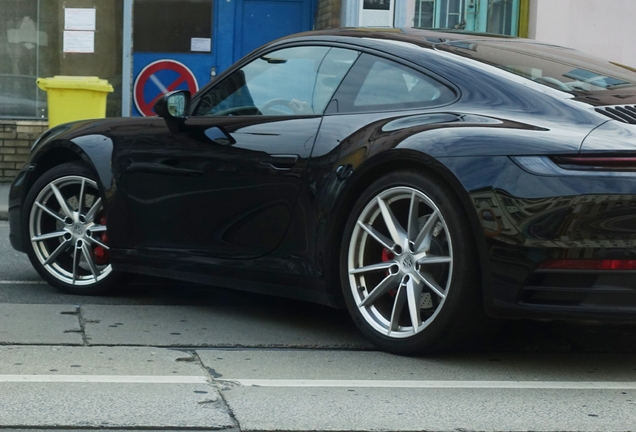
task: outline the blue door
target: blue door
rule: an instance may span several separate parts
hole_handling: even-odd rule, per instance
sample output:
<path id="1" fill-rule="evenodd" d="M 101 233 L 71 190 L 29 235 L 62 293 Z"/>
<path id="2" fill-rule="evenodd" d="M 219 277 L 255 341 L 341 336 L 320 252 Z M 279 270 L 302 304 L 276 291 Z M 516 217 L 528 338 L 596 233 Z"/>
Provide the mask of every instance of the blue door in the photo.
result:
<path id="1" fill-rule="evenodd" d="M 268 42 L 290 34 L 312 29 L 314 0 L 188 0 L 133 0 L 133 100 L 132 115 L 155 116 L 152 106 L 157 99 L 169 91 L 187 89 L 193 93 L 206 84 L 215 76 L 252 50 Z"/>
<path id="2" fill-rule="evenodd" d="M 241 0 L 236 19 L 235 44 L 235 61 L 248 53 L 266 43 L 287 35 L 312 29 L 312 19 L 311 2 L 307 0 Z"/>

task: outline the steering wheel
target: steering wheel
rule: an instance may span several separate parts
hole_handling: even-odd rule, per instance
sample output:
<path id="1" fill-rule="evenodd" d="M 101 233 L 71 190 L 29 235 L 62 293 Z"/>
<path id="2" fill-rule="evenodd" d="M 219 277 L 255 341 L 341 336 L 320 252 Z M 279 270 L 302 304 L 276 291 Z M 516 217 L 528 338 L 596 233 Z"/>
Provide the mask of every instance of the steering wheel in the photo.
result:
<path id="1" fill-rule="evenodd" d="M 309 114 L 314 113 L 310 106 L 310 105 L 305 102 L 294 100 L 289 100 L 281 98 L 276 98 L 268 101 L 261 106 L 260 109 L 263 114 L 278 115 L 303 114 Z"/>

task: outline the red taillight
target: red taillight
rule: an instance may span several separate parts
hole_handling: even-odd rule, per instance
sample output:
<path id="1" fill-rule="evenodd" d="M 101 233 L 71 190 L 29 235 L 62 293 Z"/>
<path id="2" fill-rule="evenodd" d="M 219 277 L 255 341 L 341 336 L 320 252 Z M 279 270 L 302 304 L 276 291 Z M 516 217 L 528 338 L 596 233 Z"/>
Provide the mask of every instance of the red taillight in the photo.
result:
<path id="1" fill-rule="evenodd" d="M 564 166 L 586 167 L 592 169 L 596 168 L 601 169 L 628 170 L 636 170 L 636 157 L 628 156 L 559 156 L 557 157 L 553 157 L 554 162 L 563 167 Z"/>
<path id="2" fill-rule="evenodd" d="M 570 269 L 589 270 L 636 270 L 636 260 L 584 260 L 550 260 L 542 262 L 538 267 L 540 269 L 557 269 L 566 270 Z"/>

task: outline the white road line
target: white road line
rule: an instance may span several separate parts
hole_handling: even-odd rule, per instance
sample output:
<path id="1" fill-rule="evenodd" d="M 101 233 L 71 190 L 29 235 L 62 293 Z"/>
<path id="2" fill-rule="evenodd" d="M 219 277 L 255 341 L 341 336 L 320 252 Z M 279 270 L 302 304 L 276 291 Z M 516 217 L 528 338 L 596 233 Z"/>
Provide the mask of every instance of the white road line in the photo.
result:
<path id="1" fill-rule="evenodd" d="M 0 280 L 0 285 L 19 285 L 23 284 L 27 285 L 47 284 L 47 282 L 43 281 L 18 281 L 4 280 Z"/>
<path id="2" fill-rule="evenodd" d="M 0 383 L 16 382 L 29 383 L 126 383 L 149 384 L 207 384 L 208 382 L 205 377 L 201 376 L 143 376 L 136 375 L 132 376 L 100 375 L 0 375 Z"/>
<path id="3" fill-rule="evenodd" d="M 334 387 L 349 388 L 353 387 L 368 388 L 410 388 L 433 389 L 552 389 L 561 390 L 565 389 L 586 390 L 612 390 L 619 389 L 636 390 L 636 382 L 586 382 L 518 381 L 409 381 L 387 380 L 299 380 L 265 379 L 224 379 L 219 381 L 254 387 Z"/>

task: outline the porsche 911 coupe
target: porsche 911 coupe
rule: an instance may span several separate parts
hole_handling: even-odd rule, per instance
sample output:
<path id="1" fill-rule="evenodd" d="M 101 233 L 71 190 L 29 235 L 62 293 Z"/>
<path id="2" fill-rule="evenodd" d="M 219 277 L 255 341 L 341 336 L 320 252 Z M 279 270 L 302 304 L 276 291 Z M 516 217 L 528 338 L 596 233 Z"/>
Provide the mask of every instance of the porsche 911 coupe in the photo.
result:
<path id="1" fill-rule="evenodd" d="M 491 318 L 514 318 L 636 321 L 636 70 L 568 49 L 528 40 L 461 33 L 408 30 L 343 29 L 299 34 L 279 40 L 254 51 L 193 95 L 181 90 L 164 94 L 155 104 L 156 117 L 79 121 L 52 128 L 35 141 L 28 162 L 14 181 L 10 195 L 11 243 L 27 254 L 42 278 L 65 293 L 97 295 L 122 286 L 128 273 L 147 274 L 346 307 L 360 330 L 381 349 L 409 355 L 460 347 L 482 337 Z"/>

